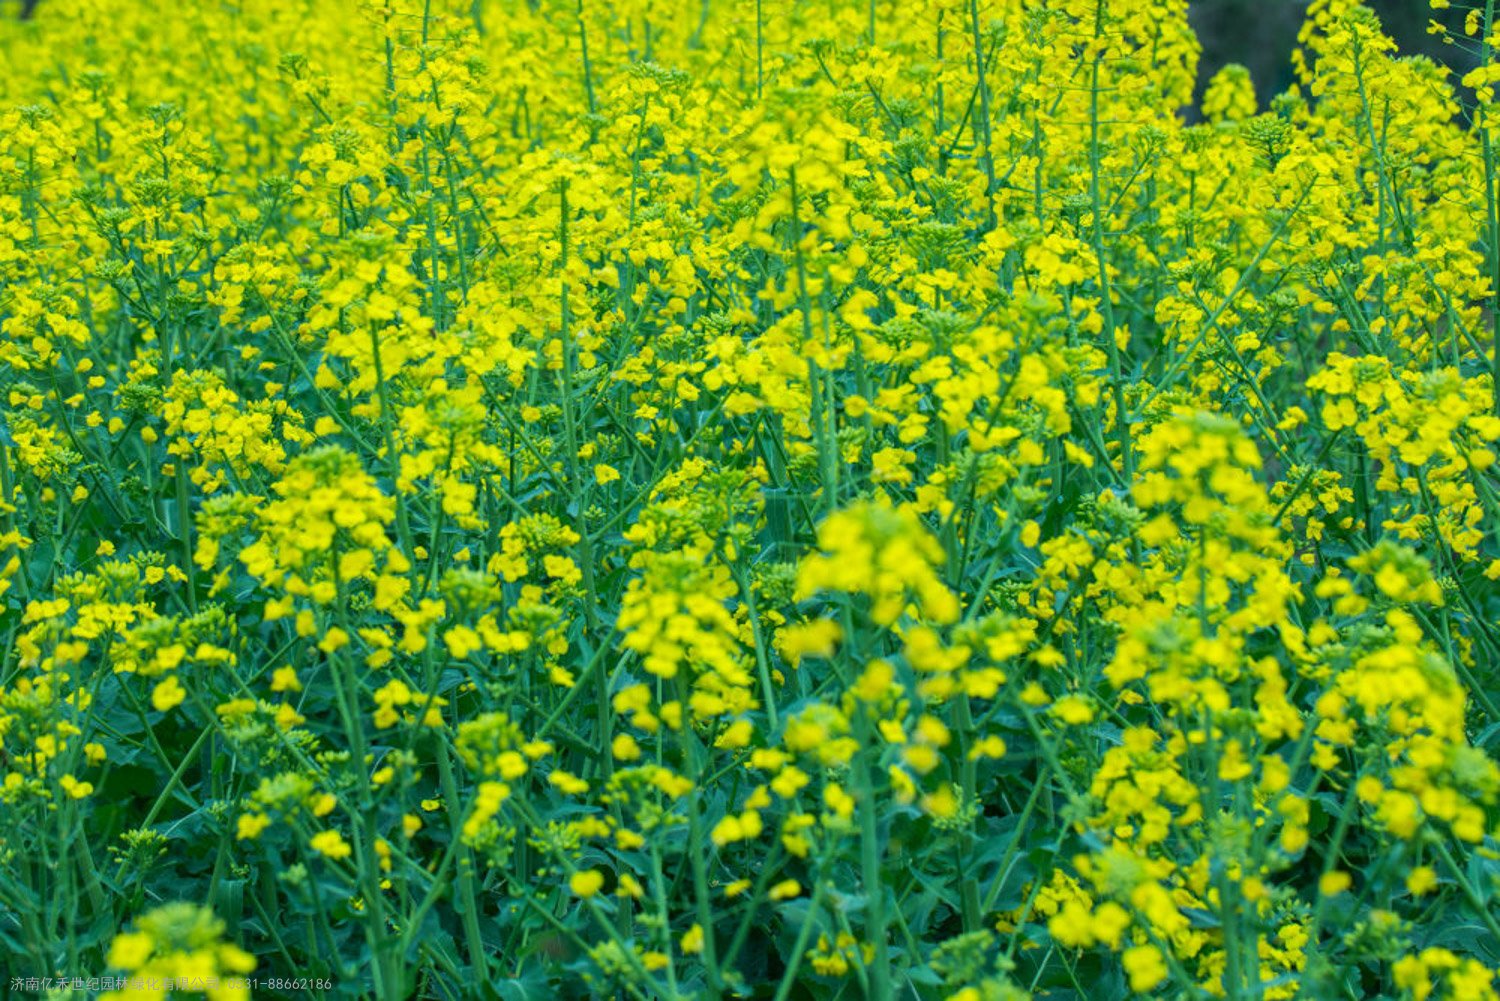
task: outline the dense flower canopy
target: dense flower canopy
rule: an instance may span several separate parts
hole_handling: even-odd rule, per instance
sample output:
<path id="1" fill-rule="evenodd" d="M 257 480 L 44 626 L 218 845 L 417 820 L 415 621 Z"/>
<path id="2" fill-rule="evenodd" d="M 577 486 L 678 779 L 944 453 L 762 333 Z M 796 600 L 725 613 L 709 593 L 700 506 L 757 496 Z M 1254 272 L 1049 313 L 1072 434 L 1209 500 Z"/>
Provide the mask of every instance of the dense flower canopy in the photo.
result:
<path id="1" fill-rule="evenodd" d="M 1257 96 L 1245 70 L 1225 68 L 1189 116 L 1199 51 L 1182 0 L 273 0 L 176 4 L 49 0 L 31 22 L 0 22 L 0 934 L 0 972 L 39 978 L 114 975 L 122 998 L 156 977 L 211 996 L 775 998 L 1498 998 L 1500 958 L 1500 177 L 1494 131 L 1497 26 L 1479 9 L 1450 41 L 1480 56 L 1463 86 L 1426 58 L 1404 58 L 1353 0 L 1312 0 L 1288 92 Z"/>

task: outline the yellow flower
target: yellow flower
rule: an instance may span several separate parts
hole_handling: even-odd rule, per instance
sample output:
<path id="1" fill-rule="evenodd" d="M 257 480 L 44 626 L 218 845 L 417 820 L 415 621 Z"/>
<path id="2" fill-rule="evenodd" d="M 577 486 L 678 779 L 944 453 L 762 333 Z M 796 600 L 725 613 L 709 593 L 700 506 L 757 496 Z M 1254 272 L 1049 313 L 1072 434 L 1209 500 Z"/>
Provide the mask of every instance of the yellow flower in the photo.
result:
<path id="1" fill-rule="evenodd" d="M 801 885 L 796 879 L 787 879 L 772 886 L 768 892 L 768 899 L 778 901 L 794 898 L 801 893 Z"/>
<path id="2" fill-rule="evenodd" d="M 569 886 L 572 893 L 581 898 L 588 898 L 594 896 L 602 889 L 604 882 L 604 875 L 597 870 L 578 870 L 572 874 L 569 880 Z"/>
<path id="3" fill-rule="evenodd" d="M 159 711 L 165 712 L 170 710 L 183 702 L 187 694 L 180 684 L 176 675 L 169 675 L 154 686 L 151 696 L 152 705 Z"/>
<path id="4" fill-rule="evenodd" d="M 83 799 L 92 794 L 94 790 L 92 783 L 77 780 L 72 774 L 64 774 L 59 780 L 59 784 L 68 796 L 73 799 Z"/>
<path id="5" fill-rule="evenodd" d="M 1046 706 L 1051 701 L 1050 697 L 1041 685 L 1034 681 L 1028 683 L 1023 689 L 1019 697 L 1024 704 L 1033 707 Z"/>
<path id="6" fill-rule="evenodd" d="M 623 761 L 633 761 L 638 759 L 641 755 L 640 747 L 634 738 L 626 733 L 619 733 L 612 739 L 611 752 L 616 759 Z"/>
<path id="7" fill-rule="evenodd" d="M 254 814 L 243 814 L 238 817 L 236 839 L 239 840 L 256 839 L 270 823 L 270 819 L 264 814 L 256 813 Z"/>
<path id="8" fill-rule="evenodd" d="M 1138 993 L 1148 992 L 1160 984 L 1168 976 L 1168 969 L 1161 951 L 1152 945 L 1137 945 L 1124 951 L 1122 959 L 1132 990 Z"/>
<path id="9" fill-rule="evenodd" d="M 1081 725 L 1092 721 L 1094 717 L 1094 709 L 1087 698 L 1075 695 L 1067 695 L 1055 702 L 1050 709 L 1050 713 L 1065 723 L 1071 725 Z"/>
<path id="10" fill-rule="evenodd" d="M 1342 871 L 1335 870 L 1324 873 L 1320 878 L 1318 886 L 1320 895 L 1327 897 L 1335 896 L 1347 891 L 1352 881 L 1350 874 Z"/>
<path id="11" fill-rule="evenodd" d="M 1415 896 L 1423 896 L 1431 892 L 1437 886 L 1437 878 L 1434 869 L 1429 866 L 1416 866 L 1409 871 L 1406 877 L 1406 889 Z"/>
<path id="12" fill-rule="evenodd" d="M 108 956 L 108 964 L 112 967 L 128 971 L 133 971 L 142 967 L 151 955 L 155 945 L 150 936 L 140 931 L 117 934 L 111 945 Z"/>
<path id="13" fill-rule="evenodd" d="M 313 836 L 310 842 L 310 846 L 319 853 L 333 860 L 339 860 L 349 857 L 352 853 L 352 848 L 337 830 L 325 830 Z"/>

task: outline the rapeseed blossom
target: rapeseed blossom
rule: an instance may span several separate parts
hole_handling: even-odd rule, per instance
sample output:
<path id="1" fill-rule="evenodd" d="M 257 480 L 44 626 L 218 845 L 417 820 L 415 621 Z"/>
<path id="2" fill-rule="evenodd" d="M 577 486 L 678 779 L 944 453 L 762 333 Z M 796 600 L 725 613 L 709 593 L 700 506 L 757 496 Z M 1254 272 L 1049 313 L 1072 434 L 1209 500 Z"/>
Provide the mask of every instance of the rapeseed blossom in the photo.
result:
<path id="1" fill-rule="evenodd" d="M 1228 66 L 1192 105 L 1200 52 L 1182 0 L 697 1 L 343 0 L 154 6 L 107 0 L 44 0 L 33 19 L 0 27 L 0 677 L 0 968 L 215 981 L 214 998 L 301 977 L 340 997 L 933 997 L 1497 998 L 1500 887 L 1500 477 L 1500 232 L 1493 10 L 1473 8 L 1449 39 L 1476 59 L 1463 80 L 1396 47 L 1356 0 L 1312 0 L 1285 92 Z"/>

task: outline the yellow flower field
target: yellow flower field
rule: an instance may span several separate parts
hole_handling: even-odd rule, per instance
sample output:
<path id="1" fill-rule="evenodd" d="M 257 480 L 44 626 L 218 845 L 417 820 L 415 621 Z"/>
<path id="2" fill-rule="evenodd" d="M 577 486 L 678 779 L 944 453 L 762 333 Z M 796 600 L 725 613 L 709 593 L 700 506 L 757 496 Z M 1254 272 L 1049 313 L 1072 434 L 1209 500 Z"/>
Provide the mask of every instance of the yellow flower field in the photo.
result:
<path id="1" fill-rule="evenodd" d="M 1461 80 L 1424 58 L 1403 58 L 1357 2 L 1312 0 L 1288 92 L 1256 95 L 1244 69 L 1226 67 L 1192 110 L 1199 49 L 1179 0 L 44 0 L 31 20 L 0 19 L 0 985 L 11 997 L 845 999 L 1500 999 L 1500 148 L 1500 25 L 1488 0 L 1448 40 L 1480 67 Z"/>

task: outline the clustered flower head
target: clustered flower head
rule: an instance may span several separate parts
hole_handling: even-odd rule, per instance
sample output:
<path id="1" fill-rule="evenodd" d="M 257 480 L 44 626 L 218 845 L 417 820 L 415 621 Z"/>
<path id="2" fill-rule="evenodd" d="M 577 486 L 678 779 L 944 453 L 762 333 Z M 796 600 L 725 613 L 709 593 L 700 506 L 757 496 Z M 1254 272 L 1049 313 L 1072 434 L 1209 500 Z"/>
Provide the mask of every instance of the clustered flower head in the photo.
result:
<path id="1" fill-rule="evenodd" d="M 130 981 L 181 983 L 181 993 L 200 992 L 214 1001 L 235 1001 L 251 997 L 246 975 L 257 968 L 256 958 L 225 939 L 226 924 L 210 911 L 192 903 L 180 902 L 159 906 L 138 918 L 134 930 L 115 935 L 108 951 L 108 965 L 126 974 Z M 121 1000 L 139 995 L 132 987 L 106 993 L 103 997 Z"/>

